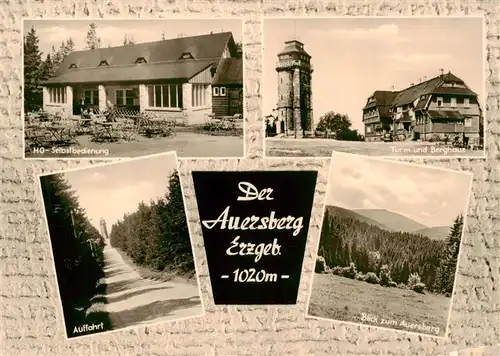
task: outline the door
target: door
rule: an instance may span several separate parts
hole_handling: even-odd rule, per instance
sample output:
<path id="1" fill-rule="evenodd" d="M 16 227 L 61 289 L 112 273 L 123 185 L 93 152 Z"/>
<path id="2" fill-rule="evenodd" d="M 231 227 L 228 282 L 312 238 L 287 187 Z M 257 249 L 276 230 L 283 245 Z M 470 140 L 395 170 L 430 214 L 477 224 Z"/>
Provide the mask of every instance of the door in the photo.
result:
<path id="1" fill-rule="evenodd" d="M 232 116 L 236 114 L 242 114 L 243 112 L 243 92 L 242 88 L 228 88 L 228 116 Z"/>

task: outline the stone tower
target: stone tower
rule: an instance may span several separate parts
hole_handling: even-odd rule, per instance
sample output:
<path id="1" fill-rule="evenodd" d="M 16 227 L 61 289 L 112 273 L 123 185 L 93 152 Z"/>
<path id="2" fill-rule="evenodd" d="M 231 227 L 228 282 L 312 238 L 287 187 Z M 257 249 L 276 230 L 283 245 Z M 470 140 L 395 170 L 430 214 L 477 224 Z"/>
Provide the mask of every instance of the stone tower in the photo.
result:
<path id="1" fill-rule="evenodd" d="M 311 63 L 311 57 L 304 49 L 304 44 L 297 40 L 285 41 L 285 47 L 278 55 L 278 60 L 276 68 L 278 75 L 278 93 L 277 114 L 278 118 L 277 133 L 282 133 L 286 136 L 300 138 L 308 134 L 312 134 L 313 126 L 311 81 L 313 69 Z"/>
<path id="2" fill-rule="evenodd" d="M 105 241 L 109 240 L 109 238 L 108 234 L 105 220 L 102 217 L 100 220 L 100 224 L 101 234 L 105 240 Z"/>

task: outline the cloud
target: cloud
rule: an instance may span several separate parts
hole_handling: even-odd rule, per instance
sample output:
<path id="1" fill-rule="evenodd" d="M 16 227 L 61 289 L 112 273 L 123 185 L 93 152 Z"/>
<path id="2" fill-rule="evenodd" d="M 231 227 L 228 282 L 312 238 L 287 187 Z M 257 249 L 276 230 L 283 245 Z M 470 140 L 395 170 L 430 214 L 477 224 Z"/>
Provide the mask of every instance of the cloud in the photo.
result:
<path id="1" fill-rule="evenodd" d="M 389 59 L 402 64 L 414 64 L 432 62 L 437 62 L 451 59 L 451 56 L 449 54 L 439 53 L 394 53 L 388 57 Z"/>
<path id="2" fill-rule="evenodd" d="M 385 24 L 376 27 L 364 28 L 343 28 L 334 30 L 330 33 L 337 38 L 341 38 L 347 40 L 384 41 L 391 42 L 407 42 L 408 39 L 400 35 L 399 27 L 395 24 Z M 324 33 L 321 35 L 324 36 Z"/>
<path id="3" fill-rule="evenodd" d="M 463 212 L 467 199 L 470 180 L 470 176 L 455 172 L 444 171 L 387 161 L 375 160 L 349 155 L 339 154 L 332 158 L 332 165 L 327 204 L 334 205 L 350 209 L 385 209 L 405 215 L 423 223 L 428 226 L 437 226 L 449 224 L 458 213 Z"/>

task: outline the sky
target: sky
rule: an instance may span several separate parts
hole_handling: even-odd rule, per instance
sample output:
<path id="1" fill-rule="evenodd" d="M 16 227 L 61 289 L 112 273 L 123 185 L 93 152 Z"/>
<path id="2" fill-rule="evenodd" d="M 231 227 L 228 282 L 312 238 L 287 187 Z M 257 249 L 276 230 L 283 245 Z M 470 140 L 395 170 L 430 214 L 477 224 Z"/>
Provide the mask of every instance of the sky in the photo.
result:
<path id="1" fill-rule="evenodd" d="M 58 48 L 61 43 L 71 37 L 75 43 L 75 50 L 83 50 L 85 45 L 84 40 L 91 22 L 95 22 L 97 35 L 101 40 L 101 47 L 116 46 L 122 46 L 125 34 L 136 43 L 149 42 L 161 40 L 161 33 L 165 32 L 165 39 L 176 38 L 180 34 L 186 36 L 231 31 L 236 42 L 242 42 L 242 19 L 196 19 L 190 20 L 180 19 L 114 20 L 46 20 L 41 19 L 37 20 L 24 20 L 24 35 L 34 26 L 39 39 L 39 45 L 43 59 L 51 50 L 52 46 Z"/>
<path id="2" fill-rule="evenodd" d="M 263 113 L 268 116 L 276 106 L 277 98 L 277 75 L 275 69 L 278 54 L 284 47 L 284 42 L 295 38 L 304 43 L 304 49 L 312 56 L 311 60 L 314 70 L 312 74 L 313 112 L 315 124 L 328 110 L 347 114 L 353 123 L 353 129 L 362 129 L 362 109 L 368 97 L 376 90 L 390 90 L 393 85 L 397 91 L 409 86 L 425 76 L 429 79 L 438 75 L 441 68 L 446 72 L 450 71 L 465 81 L 468 86 L 479 95 L 480 103 L 484 101 L 484 38 L 481 18 L 385 18 L 271 19 L 264 20 L 264 52 Z"/>
<path id="3" fill-rule="evenodd" d="M 333 205 L 352 210 L 359 209 L 384 209 L 401 214 L 429 227 L 440 226 L 451 226 L 454 220 L 458 214 L 466 215 L 468 200 L 472 178 L 469 174 L 401 163 L 392 161 L 334 152 L 332 158 L 327 197 L 327 205 Z"/>
<path id="4" fill-rule="evenodd" d="M 160 197 L 164 197 L 167 192 L 168 177 L 177 169 L 176 153 L 168 153 L 144 158 L 129 160 L 113 164 L 65 172 L 64 175 L 74 190 L 81 207 L 85 209 L 87 216 L 95 227 L 99 229 L 99 222 L 101 218 L 105 219 L 109 234 L 112 225 L 126 213 L 131 213 L 137 210 L 138 205 L 141 201 L 148 202 L 152 199 L 155 200 Z"/>

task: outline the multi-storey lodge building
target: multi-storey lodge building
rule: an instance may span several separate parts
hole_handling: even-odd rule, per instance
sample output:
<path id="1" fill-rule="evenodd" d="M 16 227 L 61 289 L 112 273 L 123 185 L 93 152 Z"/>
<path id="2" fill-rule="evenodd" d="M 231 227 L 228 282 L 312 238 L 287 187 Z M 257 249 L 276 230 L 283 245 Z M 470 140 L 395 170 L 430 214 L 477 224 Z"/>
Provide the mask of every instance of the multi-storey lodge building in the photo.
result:
<path id="1" fill-rule="evenodd" d="M 480 136 L 480 120 L 482 120 L 482 113 L 478 99 L 478 95 L 469 88 L 464 81 L 450 72 L 442 73 L 431 79 L 420 82 L 400 91 L 375 91 L 368 99 L 363 111 L 363 120 L 365 127 L 365 140 L 370 141 L 382 141 L 386 135 L 392 135 L 394 140 L 413 140 L 434 141 L 459 139 L 466 141 L 470 144 L 478 144 Z"/>

